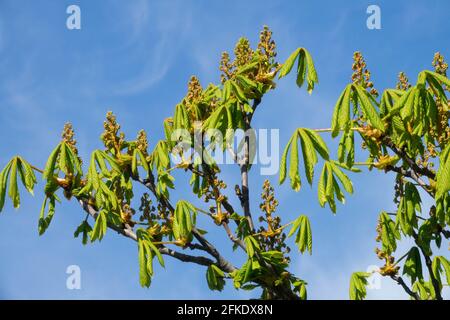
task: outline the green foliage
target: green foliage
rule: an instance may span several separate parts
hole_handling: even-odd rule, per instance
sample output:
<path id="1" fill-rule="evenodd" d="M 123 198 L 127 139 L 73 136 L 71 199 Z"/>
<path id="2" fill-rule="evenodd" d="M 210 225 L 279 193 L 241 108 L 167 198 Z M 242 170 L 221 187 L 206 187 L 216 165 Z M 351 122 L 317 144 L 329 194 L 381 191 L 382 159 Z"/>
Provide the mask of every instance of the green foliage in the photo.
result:
<path id="1" fill-rule="evenodd" d="M 313 90 L 316 83 L 318 83 L 318 78 L 317 74 L 312 58 L 310 54 L 306 49 L 302 48 L 298 48 L 290 55 L 283 65 L 279 73 L 279 78 L 285 77 L 291 71 L 296 60 L 297 60 L 297 74 L 296 83 L 301 88 L 306 79 L 307 85 L 307 91 L 311 94 Z"/>
<path id="2" fill-rule="evenodd" d="M 55 211 L 55 203 L 58 198 L 54 195 L 49 195 L 51 196 L 46 196 L 42 205 L 40 213 L 38 225 L 38 229 L 39 235 L 43 235 L 49 226 L 53 218 Z M 45 211 L 47 204 L 48 201 L 48 207 L 47 214 L 45 214 Z"/>
<path id="3" fill-rule="evenodd" d="M 421 199 L 417 189 L 411 182 L 406 182 L 404 190 L 404 196 L 401 198 L 399 206 L 398 205 L 397 219 L 400 225 L 401 229 L 405 235 L 412 235 L 414 228 L 417 228 L 418 223 L 417 219 L 416 212 L 421 212 Z"/>
<path id="4" fill-rule="evenodd" d="M 191 232 L 196 222 L 197 209 L 190 203 L 184 200 L 177 201 L 177 204 L 175 210 L 173 224 L 173 234 L 175 239 L 180 241 L 182 243 L 187 243 L 192 236 Z"/>
<path id="5" fill-rule="evenodd" d="M 445 195 L 450 191 L 450 145 L 449 143 L 441 153 L 439 159 L 440 163 L 439 168 L 436 175 L 436 196 L 438 199 L 443 197 Z"/>
<path id="6" fill-rule="evenodd" d="M 222 291 L 224 287 L 225 283 L 224 276 L 224 272 L 219 268 L 215 265 L 213 264 L 209 266 L 208 266 L 207 270 L 206 275 L 208 286 L 211 290 L 213 290 Z"/>
<path id="7" fill-rule="evenodd" d="M 164 267 L 164 261 L 160 252 L 158 248 L 153 244 L 151 236 L 143 229 L 138 229 L 136 234 L 138 238 L 138 253 L 140 273 L 140 283 L 142 287 L 149 287 L 151 283 L 151 279 L 153 275 L 154 271 L 153 266 L 153 258 L 156 256 L 161 266 Z"/>
<path id="8" fill-rule="evenodd" d="M 368 285 L 367 278 L 371 275 L 370 273 L 362 272 L 355 272 L 351 275 L 349 293 L 351 301 L 352 300 L 363 300 L 366 296 L 366 289 L 367 283 Z"/>
<path id="9" fill-rule="evenodd" d="M 120 234 L 137 241 L 141 285 L 149 288 L 154 271 L 153 262 L 154 256 L 164 268 L 163 253 L 185 262 L 193 262 L 206 267 L 206 279 L 210 290 L 223 290 L 226 280 L 231 278 L 235 287 L 245 290 L 261 289 L 263 299 L 307 299 L 306 282 L 289 271 L 290 251 L 287 239 L 295 235 L 294 242 L 302 255 L 306 250 L 312 255 L 312 229 L 307 215 L 294 216 L 292 223 L 281 225 L 281 216 L 275 214 L 278 205 L 273 188 L 267 180 L 264 185 L 260 207 L 262 214 L 257 216 L 250 201 L 248 177 L 255 146 L 244 139 L 238 141 L 238 153 L 248 150 L 248 157 L 238 163 L 242 181 L 234 190 L 238 201 L 233 201 L 218 164 L 213 161 L 211 153 L 227 149 L 235 139 L 234 131 L 251 129 L 253 117 L 265 94 L 277 87 L 276 80 L 287 76 L 296 65 L 296 84 L 301 88 L 305 83 L 310 94 L 319 80 L 310 52 L 303 48 L 296 49 L 283 64 L 279 64 L 271 31 L 266 26 L 261 33 L 257 47 L 253 49 L 247 39 L 241 38 L 234 49 L 234 60 L 225 52 L 220 62 L 221 84 L 209 84 L 204 90 L 196 76 L 190 79 L 186 96 L 176 106 L 172 117 L 165 118 L 163 125 L 164 135 L 149 154 L 146 134 L 142 129 L 135 140 L 127 140 L 113 114 L 108 112 L 101 137 L 106 149 L 93 151 L 84 174 L 71 124 L 65 125 L 61 141 L 51 153 L 43 170 L 36 168 L 17 155 L 0 171 L 0 212 L 4 206 L 7 192 L 14 208 L 20 206 L 19 179 L 27 191 L 33 194 L 36 183 L 35 171 L 42 173 L 45 182 L 44 199 L 39 217 L 38 230 L 41 236 L 48 228 L 54 215 L 59 191 L 68 200 L 75 199 L 88 214 L 74 232 L 74 237 L 81 236 L 83 244 L 102 240 L 109 227 Z M 402 272 L 411 279 L 411 290 L 405 290 L 415 299 L 441 299 L 444 286 L 449 285 L 450 263 L 445 256 L 433 256 L 434 247 L 440 248 L 443 238 L 448 238 L 450 221 L 450 134 L 448 97 L 450 82 L 446 75 L 447 66 L 440 54 L 436 54 L 433 64 L 436 72 L 426 70 L 419 73 L 416 84 L 411 87 L 405 75 L 401 74 L 397 87 L 384 90 L 379 98 L 362 55 L 358 51 L 354 56 L 352 83 L 345 87 L 335 104 L 330 128 L 320 129 L 297 128 L 289 140 L 281 156 L 279 183 L 283 184 L 288 176 L 291 188 L 296 191 L 301 190 L 303 173 L 309 185 L 313 185 L 316 166 L 320 161 L 324 164 L 317 183 L 318 201 L 321 207 L 329 206 L 332 212 L 336 213 L 336 200 L 345 203 L 344 191 L 353 194 L 353 185 L 345 171 L 360 172 L 359 165 L 395 175 L 395 197 L 396 213 L 381 212 L 376 230 L 382 250 L 376 248 L 377 256 L 385 262 L 378 272 L 406 286 L 398 273 L 404 260 Z M 196 227 L 199 212 L 227 234 L 233 249 L 241 248 L 246 260 L 239 269 L 222 255 L 221 250 L 207 240 L 207 231 Z M 180 171 L 189 173 L 192 192 L 209 207 L 202 209 L 185 200 L 172 202 L 175 178 Z M 350 298 L 356 300 L 365 299 L 368 273 L 354 272 L 350 280 Z M 335 138 L 341 133 L 335 161 L 321 135 L 328 132 Z M 415 244 L 398 260 L 394 257 L 403 236 L 412 238 Z M 208 136 L 211 142 L 208 146 L 192 144 L 192 138 L 199 133 Z M 203 154 L 203 162 L 184 153 L 184 147 L 196 148 L 195 152 Z M 354 161 L 360 150 L 367 153 L 367 162 Z M 180 157 L 182 162 L 171 167 L 170 154 Z M 137 196 L 141 191 L 136 184 L 147 190 L 140 198 L 140 207 L 136 207 Z M 422 207 L 422 203 L 430 203 L 428 216 Z M 358 138 L 362 142 L 360 148 L 354 141 Z M 88 220 L 93 218 L 95 222 L 91 228 Z M 426 261 L 427 271 L 422 265 L 422 258 Z M 283 230 L 292 224 L 288 234 Z M 241 208 L 233 207 L 234 203 L 240 203 Z M 199 227 L 206 223 L 202 218 Z"/>
<path id="10" fill-rule="evenodd" d="M 5 201 L 6 196 L 6 192 L 8 191 L 8 195 L 11 200 L 13 204 L 14 208 L 19 208 L 20 204 L 20 197 L 18 183 L 18 175 L 20 175 L 21 182 L 28 192 L 33 195 L 34 187 L 36 183 L 36 178 L 30 164 L 20 157 L 18 156 L 12 159 L 5 167 L 0 173 L 0 212 L 2 211 Z M 9 182 L 9 188 L 7 187 Z"/>
<path id="11" fill-rule="evenodd" d="M 379 218 L 379 222 L 381 229 L 381 233 L 382 251 L 390 254 L 396 251 L 397 247 L 397 240 L 400 240 L 401 238 L 398 226 L 389 216 L 386 212 L 382 212 Z"/>
<path id="12" fill-rule="evenodd" d="M 333 161 L 326 161 L 324 164 L 319 181 L 318 186 L 318 194 L 319 204 L 323 207 L 327 203 L 334 214 L 336 211 L 336 205 L 335 196 L 340 202 L 345 203 L 345 198 L 340 185 L 338 182 L 339 181 L 346 191 L 351 194 L 353 193 L 353 187 L 352 183 L 345 173 L 340 169 L 339 164 Z"/>
<path id="13" fill-rule="evenodd" d="M 432 271 L 436 279 L 440 286 L 441 288 L 444 284 L 441 279 L 441 274 L 442 276 L 445 272 L 446 278 L 446 284 L 450 286 L 450 261 L 448 261 L 445 257 L 441 256 L 435 256 L 432 262 Z"/>
<path id="14" fill-rule="evenodd" d="M 384 126 L 382 122 L 372 99 L 368 92 L 360 85 L 356 84 L 349 84 L 342 93 L 335 106 L 332 119 L 332 136 L 335 137 L 339 134 L 340 130 L 347 131 L 351 129 L 352 121 L 353 117 L 359 115 L 358 110 L 360 110 L 362 115 L 370 126 L 384 132 Z M 354 108 L 351 108 L 351 103 Z"/>
<path id="15" fill-rule="evenodd" d="M 297 140 L 300 140 L 301 147 L 305 171 L 306 176 L 309 184 L 312 184 L 314 175 L 314 168 L 318 161 L 318 153 L 323 159 L 328 160 L 329 154 L 328 148 L 321 137 L 317 133 L 312 130 L 304 128 L 299 128 L 293 134 L 284 150 L 280 164 L 280 172 L 279 181 L 281 185 L 286 180 L 287 166 L 287 157 L 290 149 L 289 174 L 292 189 L 299 192 L 301 185 L 301 181 L 299 171 L 299 153 Z"/>
<path id="16" fill-rule="evenodd" d="M 92 232 L 92 228 L 86 220 L 80 224 L 74 233 L 74 237 L 77 238 L 81 233 L 82 235 L 82 244 L 85 245 L 87 244 L 89 239 L 90 239 Z"/>
<path id="17" fill-rule="evenodd" d="M 302 253 L 308 250 L 309 254 L 312 255 L 312 233 L 310 223 L 308 217 L 304 215 L 300 215 L 294 222 L 288 236 L 289 237 L 296 233 L 295 242 L 300 252 Z"/>
<path id="18" fill-rule="evenodd" d="M 93 242 L 98 239 L 100 242 L 106 233 L 107 229 L 107 213 L 105 210 L 101 210 L 96 218 L 95 223 L 93 230 L 91 234 L 91 242 Z"/>
<path id="19" fill-rule="evenodd" d="M 407 258 L 404 264 L 403 270 L 403 274 L 404 274 L 408 275 L 411 279 L 411 283 L 414 283 L 417 279 L 419 280 L 423 280 L 422 266 L 419 249 L 416 247 L 412 247 L 408 253 Z"/>

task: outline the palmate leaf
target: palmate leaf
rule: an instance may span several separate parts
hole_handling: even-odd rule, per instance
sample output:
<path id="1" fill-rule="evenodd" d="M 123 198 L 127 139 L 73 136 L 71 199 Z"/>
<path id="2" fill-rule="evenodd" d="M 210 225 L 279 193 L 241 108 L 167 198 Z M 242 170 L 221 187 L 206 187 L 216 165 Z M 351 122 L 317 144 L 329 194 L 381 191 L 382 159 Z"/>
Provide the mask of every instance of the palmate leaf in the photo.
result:
<path id="1" fill-rule="evenodd" d="M 307 92 L 311 94 L 313 90 L 316 83 L 318 83 L 318 78 L 316 70 L 314 65 L 313 60 L 309 52 L 304 48 L 298 48 L 290 55 L 283 65 L 279 72 L 279 80 L 289 74 L 293 67 L 296 60 L 298 59 L 297 68 L 297 73 L 296 82 L 298 87 L 302 87 L 306 79 L 307 85 Z"/>
<path id="2" fill-rule="evenodd" d="M 153 275 L 153 258 L 156 256 L 161 266 L 164 267 L 164 261 L 160 252 L 158 248 L 153 244 L 152 239 L 148 232 L 140 227 L 136 232 L 138 244 L 138 253 L 140 273 L 140 282 L 141 286 L 145 287 L 149 287 L 151 283 L 151 278 Z"/>
<path id="3" fill-rule="evenodd" d="M 331 161 L 325 161 L 320 178 L 318 186 L 318 194 L 319 204 L 323 207 L 327 203 L 334 214 L 336 211 L 336 207 L 335 196 L 340 202 L 344 203 L 345 199 L 344 195 L 338 182 L 339 181 L 346 191 L 351 194 L 353 193 L 353 186 L 351 181 L 345 173 L 341 169 L 342 166 L 339 166 L 337 162 Z"/>
<path id="4" fill-rule="evenodd" d="M 29 163 L 20 156 L 16 156 L 10 160 L 10 161 L 0 173 L 0 212 L 2 211 L 5 201 L 7 191 L 8 195 L 12 202 L 14 208 L 18 208 L 20 205 L 20 196 L 18 182 L 18 174 L 22 183 L 22 184 L 29 193 L 33 195 L 34 186 L 37 182 L 34 172 Z"/>
<path id="5" fill-rule="evenodd" d="M 371 275 L 370 273 L 362 272 L 354 272 L 351 277 L 350 282 L 349 292 L 349 296 L 351 300 L 363 300 L 366 296 L 367 291 L 366 290 L 366 286 L 368 285 L 367 278 Z"/>
<path id="6" fill-rule="evenodd" d="M 301 214 L 297 219 L 293 221 L 292 227 L 287 237 L 291 237 L 295 232 L 296 234 L 295 242 L 300 252 L 303 253 L 308 249 L 309 254 L 312 255 L 312 233 L 311 229 L 310 222 L 307 216 Z"/>
<path id="7" fill-rule="evenodd" d="M 370 96 L 370 95 L 362 86 L 355 84 L 348 84 L 341 94 L 334 108 L 331 127 L 332 131 L 332 137 L 336 137 L 342 129 L 347 132 L 350 128 L 352 118 L 350 104 L 354 103 L 354 109 L 359 106 L 364 116 L 371 126 L 383 132 L 384 132 L 384 125 L 372 101 L 374 101 Z M 356 97 L 356 99 L 352 99 L 352 97 Z M 355 105 L 357 101 L 359 105 Z"/>
<path id="8" fill-rule="evenodd" d="M 318 161 L 318 153 L 323 159 L 328 160 L 329 156 L 328 148 L 322 138 L 313 130 L 304 128 L 298 128 L 291 137 L 283 152 L 280 164 L 280 174 L 279 181 L 281 185 L 286 179 L 287 158 L 290 150 L 289 172 L 289 176 L 292 190 L 299 191 L 301 186 L 301 180 L 299 172 L 299 155 L 298 140 L 300 140 L 304 166 L 305 166 L 305 174 L 309 184 L 312 184 L 314 175 L 314 168 Z"/>

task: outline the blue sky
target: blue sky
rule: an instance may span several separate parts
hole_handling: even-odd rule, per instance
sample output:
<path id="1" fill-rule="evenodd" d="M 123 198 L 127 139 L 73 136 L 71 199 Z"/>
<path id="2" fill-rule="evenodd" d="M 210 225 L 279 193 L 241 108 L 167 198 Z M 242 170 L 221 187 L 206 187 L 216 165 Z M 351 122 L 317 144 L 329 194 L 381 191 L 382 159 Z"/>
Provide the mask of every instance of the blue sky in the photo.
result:
<path id="1" fill-rule="evenodd" d="M 314 58 L 320 82 L 312 96 L 296 88 L 293 77 L 281 80 L 277 89 L 265 98 L 254 119 L 254 128 L 280 128 L 280 141 L 283 146 L 296 127 L 329 128 L 333 105 L 340 92 L 350 80 L 353 51 L 360 50 L 364 54 L 376 87 L 380 90 L 395 86 L 397 73 L 404 70 L 413 82 L 419 71 L 430 67 L 434 52 L 439 51 L 446 57 L 450 56 L 448 15 L 450 3 L 446 1 L 290 1 L 133 1 L 24 1 L 0 0 L 0 164 L 2 168 L 16 153 L 42 168 L 52 148 L 59 142 L 60 132 L 66 121 L 71 121 L 75 128 L 80 152 L 86 161 L 91 150 L 102 147 L 99 137 L 106 110 L 114 110 L 127 137 L 134 138 L 140 128 L 146 129 L 152 144 L 162 137 L 162 120 L 172 114 L 174 106 L 185 95 L 187 82 L 191 75 L 197 75 L 203 85 L 219 81 L 218 63 L 222 50 L 232 51 L 238 37 L 247 36 L 255 45 L 262 25 L 269 25 L 273 31 L 281 62 L 298 46 L 306 47 Z M 65 299 L 104 299 L 249 298 L 258 294 L 235 291 L 230 284 L 221 294 L 207 289 L 204 269 L 166 258 L 166 270 L 158 268 L 150 289 L 140 288 L 139 282 L 136 244 L 109 231 L 103 242 L 84 246 L 72 234 L 84 216 L 75 202 L 64 201 L 57 209 L 52 225 L 44 236 L 38 237 L 37 224 L 42 195 L 37 192 L 35 197 L 23 196 L 21 208 L 16 212 L 8 203 L 0 217 L 0 298 Z M 294 254 L 292 270 L 309 283 L 309 298 L 347 299 L 349 276 L 354 271 L 364 271 L 369 265 L 380 264 L 374 253 L 376 220 L 380 210 L 393 210 L 393 177 L 379 173 L 365 173 L 352 176 L 356 192 L 335 215 L 319 206 L 316 200 L 316 189 L 305 185 L 300 193 L 292 192 L 286 184 L 276 190 L 280 203 L 278 211 L 285 221 L 306 213 L 312 221 L 314 247 L 312 256 Z M 368 298 L 407 298 L 402 290 L 388 279 L 382 279 L 381 290 L 369 290 Z M 82 290 L 67 290 L 65 269 L 72 264 L 80 265 L 82 275 Z M 370 4 L 380 5 L 382 17 L 382 30 L 366 29 L 366 8 Z M 82 30 L 68 30 L 66 9 L 71 3 L 81 6 Z M 244 258 L 230 250 L 225 235 L 214 233 L 210 237 L 238 266 Z M 255 169 L 249 182 L 253 194 L 252 209 L 257 211 L 263 178 Z M 189 197 L 186 177 L 177 176 L 177 192 L 173 194 L 174 199 Z M 224 175 L 230 187 L 237 182 L 237 167 L 224 169 Z M 331 149 L 336 149 L 337 143 L 328 139 Z M 405 251 L 406 243 L 399 247 L 399 255 Z M 277 176 L 267 177 L 276 185 Z"/>

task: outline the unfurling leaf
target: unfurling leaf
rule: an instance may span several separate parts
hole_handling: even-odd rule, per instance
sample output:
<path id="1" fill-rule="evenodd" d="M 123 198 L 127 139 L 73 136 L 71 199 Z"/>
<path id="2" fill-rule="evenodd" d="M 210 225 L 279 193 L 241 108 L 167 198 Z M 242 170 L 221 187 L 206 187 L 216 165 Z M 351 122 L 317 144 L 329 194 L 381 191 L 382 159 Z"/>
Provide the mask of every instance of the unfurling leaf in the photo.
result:
<path id="1" fill-rule="evenodd" d="M 349 296 L 351 300 L 363 300 L 366 296 L 366 286 L 368 285 L 367 278 L 371 275 L 370 273 L 362 272 L 354 272 L 351 277 L 349 291 Z"/>
<path id="2" fill-rule="evenodd" d="M 288 236 L 289 237 L 296 233 L 295 242 L 301 253 L 308 251 L 311 256 L 312 252 L 312 233 L 310 223 L 308 217 L 304 215 L 302 215 L 292 222 L 293 224 Z"/>

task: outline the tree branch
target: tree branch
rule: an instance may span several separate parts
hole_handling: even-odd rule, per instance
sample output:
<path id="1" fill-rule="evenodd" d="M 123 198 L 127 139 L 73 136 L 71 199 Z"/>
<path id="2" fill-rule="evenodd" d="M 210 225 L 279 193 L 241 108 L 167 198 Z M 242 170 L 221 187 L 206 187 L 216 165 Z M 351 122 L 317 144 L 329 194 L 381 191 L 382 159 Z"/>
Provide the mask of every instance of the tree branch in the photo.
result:
<path id="1" fill-rule="evenodd" d="M 167 255 L 184 262 L 188 262 L 195 263 L 201 265 L 208 266 L 214 264 L 214 261 L 208 258 L 201 256 L 194 256 L 181 253 L 166 247 L 162 246 L 158 248 L 161 254 Z M 132 229 L 128 225 L 124 225 L 124 228 L 121 228 L 113 224 L 108 223 L 108 227 L 122 235 L 131 239 L 137 242 L 137 236 Z M 98 214 L 97 210 L 84 199 L 76 198 L 81 206 L 89 215 L 95 219 L 97 218 Z"/>
<path id="2" fill-rule="evenodd" d="M 222 270 L 226 272 L 233 272 L 236 268 L 219 253 L 217 249 L 202 236 L 195 227 L 191 230 L 194 236 L 200 243 L 203 247 L 205 252 L 207 252 L 217 260 L 217 266 Z M 163 203 L 173 214 L 174 208 L 171 204 L 169 200 L 164 197 L 157 194 L 156 189 L 154 182 L 155 181 L 152 172 L 149 173 L 149 178 L 145 180 L 135 177 L 133 179 L 141 183 L 145 186 L 152 192 L 159 202 Z"/>
<path id="3" fill-rule="evenodd" d="M 427 168 L 423 167 L 424 168 L 420 167 L 411 157 L 410 158 L 404 150 L 397 148 L 397 147 L 390 138 L 385 136 L 382 140 L 384 144 L 386 144 L 389 148 L 406 162 L 416 174 L 416 176 L 421 175 L 427 176 L 428 178 L 435 179 L 435 174 Z"/>
<path id="4" fill-rule="evenodd" d="M 412 170 L 409 171 L 403 168 L 389 165 L 384 169 L 387 171 L 393 171 L 398 173 L 406 177 L 408 177 L 412 179 L 424 190 L 432 197 L 434 197 L 434 192 L 430 191 L 428 185 Z"/>
<path id="5" fill-rule="evenodd" d="M 419 295 L 411 290 L 406 284 L 402 278 L 403 277 L 392 275 L 391 278 L 399 284 L 412 298 L 416 300 L 420 300 L 420 299 Z"/>

